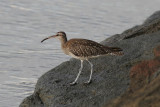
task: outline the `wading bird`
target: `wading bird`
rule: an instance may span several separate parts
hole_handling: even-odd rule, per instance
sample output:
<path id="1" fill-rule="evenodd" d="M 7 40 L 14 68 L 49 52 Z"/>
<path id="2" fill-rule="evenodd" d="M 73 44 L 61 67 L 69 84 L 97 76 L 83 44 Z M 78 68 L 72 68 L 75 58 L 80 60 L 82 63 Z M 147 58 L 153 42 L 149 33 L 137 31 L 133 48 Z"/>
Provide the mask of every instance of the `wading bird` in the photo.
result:
<path id="1" fill-rule="evenodd" d="M 61 31 L 59 32 L 57 32 L 57 34 L 46 38 L 41 41 L 42 42 L 48 39 L 53 38 L 57 38 L 59 39 L 61 43 L 61 47 L 64 53 L 73 57 L 74 58 L 79 59 L 81 62 L 81 68 L 80 66 L 79 72 L 76 78 L 73 82 L 70 83 L 70 85 L 72 85 L 76 84 L 77 81 L 81 73 L 83 66 L 83 62 L 84 60 L 88 61 L 91 67 L 91 71 L 89 79 L 86 83 L 89 84 L 91 81 L 93 70 L 93 64 L 88 60 L 91 58 L 93 58 L 106 55 L 123 55 L 122 49 L 117 47 L 109 47 L 105 46 L 93 41 L 85 39 L 73 39 L 67 40 L 67 37 L 65 32 Z"/>

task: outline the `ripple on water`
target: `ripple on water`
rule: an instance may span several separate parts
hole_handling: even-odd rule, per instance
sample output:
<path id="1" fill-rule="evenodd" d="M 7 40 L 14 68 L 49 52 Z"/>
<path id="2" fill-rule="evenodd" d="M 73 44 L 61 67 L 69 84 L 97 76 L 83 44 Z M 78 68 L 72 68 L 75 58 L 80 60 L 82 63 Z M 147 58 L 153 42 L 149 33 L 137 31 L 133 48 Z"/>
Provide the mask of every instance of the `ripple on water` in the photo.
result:
<path id="1" fill-rule="evenodd" d="M 9 92 L 11 94 L 18 97 L 22 97 L 22 95 L 29 95 L 34 92 L 33 91 L 33 90 L 37 79 L 33 78 L 25 78 L 14 76 L 10 76 L 11 79 L 13 79 L 13 81 L 5 81 L 5 82 L 1 84 L 1 89 L 0 89 L 1 91 L 5 89 L 4 93 L 0 93 L 2 94 L 5 94 Z"/>

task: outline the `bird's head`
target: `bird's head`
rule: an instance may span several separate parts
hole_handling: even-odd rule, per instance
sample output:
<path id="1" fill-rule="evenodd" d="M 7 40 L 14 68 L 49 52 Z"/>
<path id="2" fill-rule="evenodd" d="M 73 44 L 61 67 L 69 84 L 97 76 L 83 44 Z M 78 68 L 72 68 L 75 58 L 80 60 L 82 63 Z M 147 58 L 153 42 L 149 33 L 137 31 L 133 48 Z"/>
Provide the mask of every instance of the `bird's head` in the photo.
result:
<path id="1" fill-rule="evenodd" d="M 41 41 L 42 42 L 48 39 L 53 38 L 57 38 L 61 40 L 62 39 L 66 39 L 66 33 L 62 31 L 58 32 L 55 34 L 57 35 L 53 35 L 46 38 Z"/>

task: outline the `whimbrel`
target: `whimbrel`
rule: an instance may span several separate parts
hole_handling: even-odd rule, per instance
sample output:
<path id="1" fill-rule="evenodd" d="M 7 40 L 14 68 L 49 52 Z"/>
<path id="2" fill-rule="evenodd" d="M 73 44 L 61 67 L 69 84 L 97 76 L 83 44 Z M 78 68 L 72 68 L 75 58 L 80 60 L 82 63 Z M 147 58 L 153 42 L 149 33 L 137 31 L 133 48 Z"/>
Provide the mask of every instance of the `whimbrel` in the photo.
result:
<path id="1" fill-rule="evenodd" d="M 84 60 L 88 61 L 91 67 L 91 71 L 89 79 L 86 83 L 88 83 L 88 85 L 91 81 L 93 70 L 93 64 L 88 60 L 91 58 L 107 55 L 123 55 L 122 49 L 117 47 L 109 47 L 105 46 L 93 41 L 85 39 L 73 39 L 67 40 L 67 37 L 65 32 L 61 31 L 59 32 L 57 32 L 57 34 L 46 38 L 41 41 L 42 42 L 48 39 L 53 38 L 57 38 L 59 39 L 61 43 L 61 47 L 64 53 L 73 57 L 74 58 L 79 59 L 81 62 L 81 66 L 79 70 L 78 74 L 76 78 L 73 82 L 70 83 L 70 85 L 72 85 L 76 84 L 77 81 L 81 73 L 83 66 L 83 62 Z"/>

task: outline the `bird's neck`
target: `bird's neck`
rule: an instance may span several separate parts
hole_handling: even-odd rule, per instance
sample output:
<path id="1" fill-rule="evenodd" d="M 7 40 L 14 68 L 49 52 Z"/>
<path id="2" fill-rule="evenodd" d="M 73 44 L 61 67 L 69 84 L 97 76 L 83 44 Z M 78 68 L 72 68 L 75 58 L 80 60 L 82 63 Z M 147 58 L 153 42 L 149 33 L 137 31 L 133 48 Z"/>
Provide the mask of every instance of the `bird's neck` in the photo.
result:
<path id="1" fill-rule="evenodd" d="M 67 38 L 65 37 L 61 38 L 60 39 L 62 50 L 65 46 L 66 41 L 67 43 Z"/>

